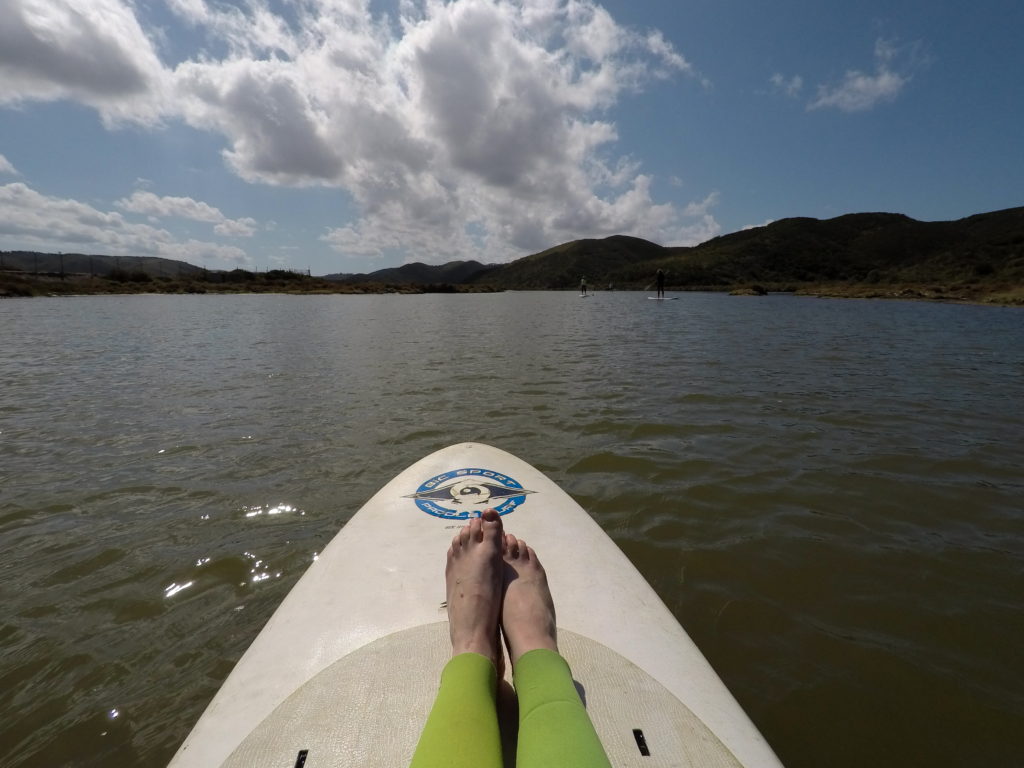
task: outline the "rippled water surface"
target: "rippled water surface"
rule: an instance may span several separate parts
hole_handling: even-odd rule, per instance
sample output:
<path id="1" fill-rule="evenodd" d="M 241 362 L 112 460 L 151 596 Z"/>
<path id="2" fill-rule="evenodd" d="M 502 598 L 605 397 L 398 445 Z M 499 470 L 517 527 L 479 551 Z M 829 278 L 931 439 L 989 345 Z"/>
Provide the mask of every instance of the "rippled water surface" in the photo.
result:
<path id="1" fill-rule="evenodd" d="M 693 637 L 787 766 L 1020 766 L 1024 751 L 1024 468 L 1024 312 L 1007 308 L 691 294 L 673 302 L 650 302 L 638 293 L 604 293 L 580 302 L 572 293 L 508 293 L 496 295 L 375 296 L 144 296 L 0 301 L 0 766 L 163 766 L 234 664 L 305 567 L 352 513 L 392 476 L 428 452 L 464 439 L 493 443 L 537 465 L 581 502 L 630 556 Z"/>

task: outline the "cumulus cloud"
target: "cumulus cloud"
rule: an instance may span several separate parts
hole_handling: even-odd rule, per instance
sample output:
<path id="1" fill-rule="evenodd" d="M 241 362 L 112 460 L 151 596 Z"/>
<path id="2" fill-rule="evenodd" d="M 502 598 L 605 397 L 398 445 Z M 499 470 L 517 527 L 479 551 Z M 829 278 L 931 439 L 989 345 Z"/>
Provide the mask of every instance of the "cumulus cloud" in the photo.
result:
<path id="1" fill-rule="evenodd" d="M 20 174 L 14 166 L 7 159 L 4 155 L 0 154 L 0 174 L 5 174 L 18 176 Z"/>
<path id="2" fill-rule="evenodd" d="M 25 100 L 72 99 L 95 107 L 109 124 L 126 119 L 147 123 L 158 120 L 163 90 L 164 70 L 149 39 L 140 26 L 131 6 L 120 0 L 5 0 L 0 19 L 0 104 L 18 103 Z"/>
<path id="3" fill-rule="evenodd" d="M 298 53 L 300 41 L 294 36 L 285 20 L 271 11 L 265 0 L 246 3 L 246 10 L 226 4 L 212 5 L 204 0 L 166 0 L 169 9 L 191 25 L 205 31 L 228 44 L 230 58 L 252 58 L 273 54 L 291 57 Z"/>
<path id="4" fill-rule="evenodd" d="M 721 195 L 716 191 L 712 191 L 704 200 L 692 202 L 686 206 L 683 212 L 685 216 L 692 217 L 699 217 L 707 215 L 712 207 L 718 204 Z"/>
<path id="5" fill-rule="evenodd" d="M 208 204 L 188 197 L 158 196 L 152 192 L 137 190 L 129 197 L 115 201 L 115 206 L 123 210 L 146 215 L 155 218 L 174 217 L 214 224 L 214 230 L 217 234 L 229 236 L 246 237 L 253 235 L 256 230 L 257 222 L 251 218 L 229 219 L 219 209 Z"/>
<path id="6" fill-rule="evenodd" d="M 917 61 L 917 46 L 912 46 L 904 51 L 891 41 L 879 38 L 876 42 L 874 54 L 876 68 L 872 74 L 854 70 L 848 71 L 840 83 L 833 85 L 819 85 L 816 98 L 808 104 L 807 109 L 836 108 L 845 112 L 867 111 L 881 103 L 894 101 L 912 77 L 911 72 Z M 910 59 L 901 66 L 900 62 L 901 56 Z"/>
<path id="7" fill-rule="evenodd" d="M 402 0 L 393 19 L 372 12 L 368 0 L 302 0 L 282 6 L 288 17 L 275 14 L 265 0 L 231 4 L 194 0 L 167 0 L 180 22 L 192 26 L 209 46 L 173 66 L 163 64 L 137 19 L 145 9 L 126 0 L 7 0 L 14 12 L 0 17 L 0 102 L 67 97 L 94 106 L 111 125 L 130 119 L 145 124 L 175 119 L 225 137 L 224 161 L 239 177 L 257 184 L 339 187 L 354 201 L 360 217 L 328 231 L 323 239 L 343 254 L 380 254 L 397 248 L 424 260 L 469 257 L 503 260 L 568 239 L 626 233 L 673 245 L 691 242 L 718 227 L 709 211 L 698 213 L 652 198 L 652 180 L 634 159 L 615 156 L 616 129 L 607 114 L 623 95 L 654 79 L 678 75 L 708 84 L 659 31 L 640 33 L 618 23 L 606 9 L 591 0 Z"/>
<path id="8" fill-rule="evenodd" d="M 29 247 L 53 250 L 67 250 L 73 248 L 119 255 L 158 256 L 189 261 L 210 261 L 226 265 L 248 264 L 248 256 L 239 248 L 194 240 L 178 241 L 168 232 L 148 225 L 128 222 L 120 213 L 102 211 L 82 202 L 43 195 L 22 182 L 0 186 L 0 235 Z"/>

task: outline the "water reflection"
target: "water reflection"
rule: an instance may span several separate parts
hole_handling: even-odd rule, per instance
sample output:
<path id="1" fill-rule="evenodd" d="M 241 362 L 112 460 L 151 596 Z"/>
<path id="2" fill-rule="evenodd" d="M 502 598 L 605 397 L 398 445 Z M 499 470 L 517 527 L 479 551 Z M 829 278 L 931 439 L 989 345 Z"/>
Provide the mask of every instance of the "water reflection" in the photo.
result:
<path id="1" fill-rule="evenodd" d="M 192 586 L 196 582 L 192 581 L 189 581 L 180 585 L 174 582 L 165 588 L 165 598 L 169 598 L 182 591 Z"/>
<path id="2" fill-rule="evenodd" d="M 297 512 L 301 517 L 305 512 L 297 509 L 291 505 L 287 504 L 278 504 L 278 505 L 267 507 L 261 506 L 245 507 L 245 517 L 250 518 L 266 514 L 270 516 L 288 513 Z"/>

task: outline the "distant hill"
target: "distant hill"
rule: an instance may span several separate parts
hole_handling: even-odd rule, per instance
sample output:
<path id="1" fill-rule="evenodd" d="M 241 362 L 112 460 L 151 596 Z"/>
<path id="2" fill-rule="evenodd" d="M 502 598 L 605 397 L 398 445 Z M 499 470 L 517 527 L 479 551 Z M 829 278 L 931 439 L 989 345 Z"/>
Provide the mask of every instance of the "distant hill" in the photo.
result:
<path id="1" fill-rule="evenodd" d="M 651 285 L 657 269 L 666 270 L 669 289 L 819 290 L 813 286 L 829 286 L 828 295 L 906 295 L 885 286 L 912 288 L 921 297 L 1024 302 L 1024 206 L 942 222 L 922 222 L 894 213 L 856 213 L 829 219 L 787 218 L 768 225 L 721 236 L 694 247 L 665 247 L 636 237 L 622 236 L 571 241 L 505 264 L 485 264 L 475 261 L 453 261 L 440 265 L 414 263 L 364 274 L 331 274 L 323 281 L 334 292 L 349 284 L 360 292 L 391 290 L 407 285 L 410 290 L 575 289 L 584 275 L 592 288 L 642 289 Z M 190 278 L 200 273 L 206 282 L 224 282 L 232 273 L 210 272 L 181 261 L 149 257 L 121 257 L 75 254 L 48 254 L 0 251 L 0 268 L 7 276 L 35 272 L 106 276 L 117 280 L 142 282 L 146 275 L 159 280 Z"/>
<path id="2" fill-rule="evenodd" d="M 583 276 L 591 286 L 604 287 L 610 282 L 615 282 L 618 275 L 641 264 L 666 257 L 671 251 L 661 246 L 639 238 L 619 235 L 601 239 L 586 239 L 569 242 L 500 266 L 474 278 L 474 282 L 488 284 L 507 289 L 560 289 L 578 286 Z"/>
<path id="3" fill-rule="evenodd" d="M 644 270 L 622 268 L 612 276 L 620 282 L 649 281 L 650 269 L 663 268 L 669 273 L 669 283 L 680 286 L 729 286 L 741 283 L 877 282 L 917 283 L 987 279 L 1019 284 L 1024 281 L 1024 207 L 982 214 L 951 222 L 921 222 L 900 214 L 880 213 L 850 214 L 827 220 L 804 218 L 783 219 L 769 225 L 718 237 L 692 248 L 674 248 L 662 258 L 645 265 Z"/>
<path id="4" fill-rule="evenodd" d="M 815 283 L 860 283 L 997 282 L 1019 286 L 1024 284 L 1024 207 L 982 214 L 951 222 L 920 222 L 901 214 L 881 213 L 850 214 L 826 220 L 807 218 L 784 219 L 771 224 L 718 237 L 694 247 L 663 247 L 638 238 L 616 236 L 598 240 L 573 241 L 501 266 L 473 279 L 503 288 L 575 288 L 583 275 L 593 287 L 642 288 L 650 285 L 658 268 L 666 270 L 669 285 L 676 288 L 722 288 L 763 283 L 777 289 Z"/>
<path id="5" fill-rule="evenodd" d="M 363 275 L 333 275 L 328 277 L 352 282 L 421 283 L 467 283 L 505 289 L 574 289 L 584 275 L 593 288 L 643 289 L 651 284 L 659 267 L 667 272 L 667 284 L 674 288 L 726 288 L 757 284 L 777 290 L 824 283 L 889 284 L 987 284 L 1024 285 L 1024 207 L 976 215 L 955 221 L 924 222 L 894 213 L 857 213 L 829 219 L 788 218 L 763 226 L 718 237 L 694 247 L 664 247 L 636 237 L 621 236 L 571 241 L 502 265 L 481 265 L 476 262 L 453 262 L 439 266 L 413 264 Z"/>
<path id="6" fill-rule="evenodd" d="M 157 257 L 112 256 L 108 255 L 71 253 L 58 254 L 23 251 L 0 251 L 0 269 L 21 271 L 26 273 L 69 274 L 82 274 L 106 277 L 117 271 L 142 272 L 151 277 L 187 277 L 203 272 L 203 268 L 181 261 Z"/>
<path id="7" fill-rule="evenodd" d="M 432 265 L 416 262 L 393 268 L 386 268 L 369 273 L 349 274 L 340 273 L 325 275 L 324 279 L 341 282 L 356 283 L 409 284 L 431 284 L 442 283 L 465 284 L 481 278 L 494 269 L 496 265 L 486 265 L 476 261 L 452 261 L 441 265 Z"/>

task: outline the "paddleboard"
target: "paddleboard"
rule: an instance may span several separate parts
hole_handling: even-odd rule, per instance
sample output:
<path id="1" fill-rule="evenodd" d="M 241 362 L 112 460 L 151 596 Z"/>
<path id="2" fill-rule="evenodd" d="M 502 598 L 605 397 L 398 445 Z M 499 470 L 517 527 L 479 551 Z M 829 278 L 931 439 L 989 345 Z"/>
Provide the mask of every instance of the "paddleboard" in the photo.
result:
<path id="1" fill-rule="evenodd" d="M 649 296 L 648 299 L 651 300 L 661 301 L 666 300 L 676 300 L 680 297 L 655 297 Z"/>
<path id="2" fill-rule="evenodd" d="M 235 667 L 170 763 L 170 768 L 217 768 L 359 766 L 363 768 L 407 768 L 436 694 L 441 670 L 450 657 L 443 574 L 447 547 L 458 528 L 488 507 L 500 511 L 505 529 L 532 544 L 546 569 L 556 608 L 560 651 L 570 664 L 589 713 L 613 766 L 732 768 L 781 768 L 777 758 L 689 637 L 634 566 L 585 511 L 544 474 L 507 452 L 478 443 L 461 443 L 424 457 L 389 482 L 349 520 L 296 584 Z M 514 734 L 514 707 L 509 706 L 511 671 L 508 662 L 500 713 L 503 735 Z"/>
<path id="3" fill-rule="evenodd" d="M 582 294 L 578 297 L 583 298 L 588 298 L 592 297 L 592 294 Z"/>

